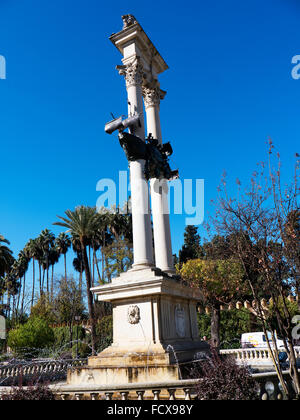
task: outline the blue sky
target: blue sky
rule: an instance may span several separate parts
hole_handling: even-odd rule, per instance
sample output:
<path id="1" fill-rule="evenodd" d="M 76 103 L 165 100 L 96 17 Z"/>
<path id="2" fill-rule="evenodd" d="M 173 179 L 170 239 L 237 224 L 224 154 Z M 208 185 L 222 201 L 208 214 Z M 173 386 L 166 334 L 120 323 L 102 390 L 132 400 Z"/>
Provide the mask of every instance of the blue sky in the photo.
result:
<path id="1" fill-rule="evenodd" d="M 13 250 L 17 253 L 29 239 L 38 236 L 42 229 L 49 228 L 59 234 L 60 228 L 51 225 L 67 209 L 80 204 L 95 205 L 99 194 L 96 190 L 97 181 L 102 178 L 118 179 L 118 170 L 127 170 L 127 161 L 115 138 L 105 135 L 103 128 L 112 111 L 116 114 L 127 113 L 124 82 L 115 70 L 115 66 L 121 63 L 121 56 L 108 39 L 109 35 L 120 30 L 122 26 L 120 15 L 127 13 L 135 15 L 170 67 L 160 78 L 162 88 L 168 92 L 161 106 L 162 131 L 164 139 L 172 142 L 175 151 L 171 166 L 178 167 L 182 178 L 205 178 L 205 208 L 208 215 L 210 200 L 215 197 L 222 172 L 226 170 L 233 183 L 236 178 L 247 180 L 255 169 L 256 163 L 266 158 L 266 141 L 270 135 L 282 156 L 285 173 L 291 172 L 294 152 L 299 151 L 299 103 L 300 81 L 291 78 L 292 56 L 300 54 L 299 35 L 300 3 L 296 0 L 239 0 L 191 1 L 153 1 L 149 3 L 137 1 L 123 2 L 117 0 L 110 2 L 95 0 L 0 0 L 0 52 L 7 60 L 7 80 L 0 80 L 0 127 L 1 157 L 0 200 L 0 233 L 10 240 Z M 182 246 L 185 216 L 171 216 L 174 252 Z"/>

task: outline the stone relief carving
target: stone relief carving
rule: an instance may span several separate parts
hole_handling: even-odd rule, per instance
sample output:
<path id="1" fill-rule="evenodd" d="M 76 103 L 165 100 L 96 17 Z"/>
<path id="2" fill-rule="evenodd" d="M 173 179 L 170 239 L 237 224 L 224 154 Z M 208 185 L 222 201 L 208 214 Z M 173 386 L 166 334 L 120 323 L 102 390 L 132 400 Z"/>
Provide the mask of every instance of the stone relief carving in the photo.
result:
<path id="1" fill-rule="evenodd" d="M 138 324 L 141 318 L 140 315 L 140 310 L 138 306 L 136 305 L 130 305 L 128 309 L 128 322 L 131 324 Z"/>
<path id="2" fill-rule="evenodd" d="M 179 304 L 178 303 L 175 307 L 175 322 L 176 332 L 178 336 L 182 338 L 186 336 L 185 317 L 185 311 L 183 307 Z"/>

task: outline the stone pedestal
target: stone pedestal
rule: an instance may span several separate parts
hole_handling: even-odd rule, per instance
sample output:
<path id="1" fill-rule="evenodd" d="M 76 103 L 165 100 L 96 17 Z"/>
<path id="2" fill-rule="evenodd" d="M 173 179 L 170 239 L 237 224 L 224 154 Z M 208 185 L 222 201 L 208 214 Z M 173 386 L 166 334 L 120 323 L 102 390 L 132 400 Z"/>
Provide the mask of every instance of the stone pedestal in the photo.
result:
<path id="1" fill-rule="evenodd" d="M 198 334 L 196 306 L 198 300 L 197 291 L 182 285 L 180 281 L 166 275 L 156 269 L 135 270 L 135 269 L 121 275 L 110 284 L 93 288 L 93 292 L 97 295 L 100 301 L 107 301 L 113 303 L 113 344 L 98 355 L 89 358 L 88 366 L 70 371 L 68 377 L 68 383 L 77 384 L 94 384 L 109 385 L 126 383 L 167 381 L 182 379 L 185 370 L 183 365 L 203 357 L 208 351 L 207 343 L 200 340 Z"/>

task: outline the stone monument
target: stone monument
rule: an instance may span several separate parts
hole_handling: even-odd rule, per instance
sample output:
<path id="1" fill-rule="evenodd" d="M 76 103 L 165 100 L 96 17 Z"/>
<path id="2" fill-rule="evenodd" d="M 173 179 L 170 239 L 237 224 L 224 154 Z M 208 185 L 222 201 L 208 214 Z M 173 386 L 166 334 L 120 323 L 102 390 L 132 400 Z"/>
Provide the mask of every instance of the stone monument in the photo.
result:
<path id="1" fill-rule="evenodd" d="M 170 144 L 163 145 L 160 121 L 160 102 L 167 93 L 161 90 L 157 76 L 169 68 L 136 19 L 131 15 L 124 15 L 123 20 L 123 29 L 109 38 L 123 56 L 122 65 L 116 66 L 120 74 L 125 77 L 127 93 L 128 111 L 128 119 L 124 121 L 120 118 L 108 123 L 105 130 L 111 134 L 115 128 L 119 130 L 119 139 L 129 161 L 130 171 L 134 260 L 132 269 L 116 278 L 109 284 L 92 288 L 99 301 L 111 302 L 113 307 L 113 344 L 96 356 L 89 358 L 87 366 L 68 372 L 68 383 L 73 384 L 110 385 L 127 383 L 164 381 L 181 379 L 180 364 L 191 362 L 208 351 L 208 345 L 199 339 L 196 307 L 199 297 L 197 291 L 183 285 L 174 271 L 167 197 L 168 185 L 161 173 L 168 173 L 170 178 L 176 175 L 176 171 L 169 171 L 165 156 L 171 153 Z M 154 264 L 151 216 L 149 209 L 149 182 L 150 184 L 155 252 L 155 266 Z M 162 162 L 161 170 L 156 172 L 155 159 L 151 161 L 151 153 L 144 150 L 152 146 L 158 162 Z M 146 111 L 147 133 L 146 143 L 145 138 L 144 106 Z M 152 178 L 153 173 L 157 173 L 157 178 Z M 125 133 L 125 128 L 129 128 L 129 133 Z"/>

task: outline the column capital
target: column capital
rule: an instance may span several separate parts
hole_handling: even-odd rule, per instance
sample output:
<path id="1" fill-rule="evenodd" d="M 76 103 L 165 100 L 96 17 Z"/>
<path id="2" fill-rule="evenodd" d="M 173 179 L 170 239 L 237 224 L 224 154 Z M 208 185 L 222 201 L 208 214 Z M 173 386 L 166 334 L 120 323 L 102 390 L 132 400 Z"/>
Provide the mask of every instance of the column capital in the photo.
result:
<path id="1" fill-rule="evenodd" d="M 144 85 L 143 84 L 142 90 L 145 106 L 146 109 L 150 107 L 159 107 L 160 103 L 161 100 L 164 99 L 165 95 L 166 95 L 166 91 L 161 90 L 158 81 L 154 86 Z"/>
<path id="2" fill-rule="evenodd" d="M 120 75 L 124 76 L 126 81 L 126 86 L 127 88 L 131 86 L 142 85 L 143 81 L 145 77 L 145 72 L 142 64 L 140 59 L 136 56 L 135 60 L 125 65 L 119 66 L 117 66 L 117 70 L 118 70 Z"/>

